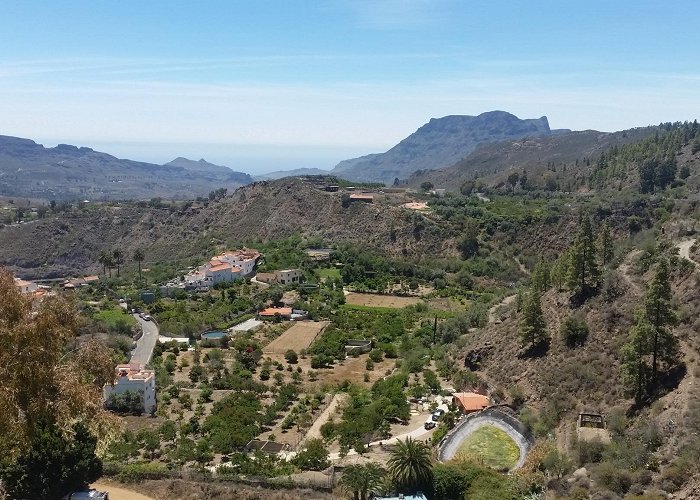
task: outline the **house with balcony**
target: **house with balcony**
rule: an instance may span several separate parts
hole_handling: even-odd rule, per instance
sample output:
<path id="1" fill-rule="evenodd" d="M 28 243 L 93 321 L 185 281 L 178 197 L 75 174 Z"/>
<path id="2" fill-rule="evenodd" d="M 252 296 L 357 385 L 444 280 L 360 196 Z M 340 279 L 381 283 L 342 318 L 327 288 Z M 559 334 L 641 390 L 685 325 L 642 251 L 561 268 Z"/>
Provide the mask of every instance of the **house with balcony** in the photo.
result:
<path id="1" fill-rule="evenodd" d="M 156 396 L 155 371 L 145 369 L 145 365 L 137 363 L 117 365 L 115 371 L 115 378 L 113 383 L 105 385 L 103 389 L 103 400 L 106 402 L 111 395 L 129 392 L 134 392 L 141 395 L 143 403 L 143 412 L 149 414 L 153 413 L 156 408 Z"/>

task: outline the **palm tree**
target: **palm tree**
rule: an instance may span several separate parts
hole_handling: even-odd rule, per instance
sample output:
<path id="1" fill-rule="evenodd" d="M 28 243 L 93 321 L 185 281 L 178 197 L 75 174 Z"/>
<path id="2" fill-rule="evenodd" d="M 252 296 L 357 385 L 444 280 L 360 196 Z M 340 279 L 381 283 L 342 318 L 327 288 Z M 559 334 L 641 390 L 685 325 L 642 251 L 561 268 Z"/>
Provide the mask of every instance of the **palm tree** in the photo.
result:
<path id="1" fill-rule="evenodd" d="M 120 250 L 119 249 L 115 249 L 112 254 L 114 263 L 117 269 L 117 277 L 121 276 L 120 275 L 120 267 L 123 262 L 124 257 L 124 253 Z"/>
<path id="2" fill-rule="evenodd" d="M 372 493 L 379 493 L 386 473 L 382 467 L 372 461 L 365 464 L 354 464 L 345 468 L 339 482 L 342 489 L 348 493 L 352 493 L 354 500 L 367 500 Z"/>
<path id="3" fill-rule="evenodd" d="M 111 256 L 106 252 L 105 251 L 101 251 L 98 256 L 97 261 L 101 264 L 103 265 L 103 274 L 106 275 L 107 273 L 107 267 L 111 260 Z"/>
<path id="4" fill-rule="evenodd" d="M 141 268 L 141 264 L 144 259 L 144 252 L 140 249 L 136 249 L 133 254 L 133 258 L 138 264 L 139 277 L 139 281 L 141 281 L 142 275 Z"/>
<path id="5" fill-rule="evenodd" d="M 407 492 L 414 492 L 419 490 L 428 486 L 432 480 L 432 474 L 431 453 L 429 447 L 424 443 L 408 437 L 406 440 L 397 442 L 396 448 L 392 452 L 388 464 L 389 471 L 392 477 L 397 490 Z"/>

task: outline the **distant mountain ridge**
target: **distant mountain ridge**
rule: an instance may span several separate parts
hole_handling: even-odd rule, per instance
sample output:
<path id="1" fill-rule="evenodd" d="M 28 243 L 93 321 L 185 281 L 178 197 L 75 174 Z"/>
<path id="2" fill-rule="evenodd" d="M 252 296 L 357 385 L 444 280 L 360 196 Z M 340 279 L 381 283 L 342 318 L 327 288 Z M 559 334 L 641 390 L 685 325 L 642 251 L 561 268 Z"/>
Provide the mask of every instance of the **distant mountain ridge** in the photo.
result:
<path id="1" fill-rule="evenodd" d="M 29 139 L 0 135 L 0 195 L 47 199 L 87 199 L 91 200 L 168 198 L 189 199 L 206 195 L 212 190 L 224 187 L 231 189 L 253 182 L 251 176 L 205 162 L 195 162 L 180 158 L 169 164 L 161 165 L 118 158 L 89 148 L 62 144 L 52 148 L 47 148 Z"/>
<path id="2" fill-rule="evenodd" d="M 317 168 L 299 168 L 290 170 L 270 172 L 254 176 L 255 181 L 264 180 L 275 180 L 287 177 L 309 176 L 322 175 L 329 175 L 331 171 Z"/>
<path id="3" fill-rule="evenodd" d="M 188 171 L 195 172 L 203 175 L 208 178 L 219 178 L 244 185 L 252 183 L 255 179 L 247 173 L 239 172 L 235 171 L 228 167 L 210 163 L 203 159 L 196 161 L 181 157 L 179 157 L 163 165 L 163 166 L 170 167 L 182 168 Z"/>
<path id="4" fill-rule="evenodd" d="M 419 170 L 444 168 L 453 165 L 483 144 L 497 142 L 507 139 L 546 136 L 570 132 L 566 130 L 551 130 L 546 115 L 536 119 L 522 119 L 503 111 L 490 111 L 477 116 L 457 115 L 434 118 L 386 152 L 342 161 L 330 173 L 355 181 L 372 181 L 392 184 L 395 178 L 404 179 Z"/>

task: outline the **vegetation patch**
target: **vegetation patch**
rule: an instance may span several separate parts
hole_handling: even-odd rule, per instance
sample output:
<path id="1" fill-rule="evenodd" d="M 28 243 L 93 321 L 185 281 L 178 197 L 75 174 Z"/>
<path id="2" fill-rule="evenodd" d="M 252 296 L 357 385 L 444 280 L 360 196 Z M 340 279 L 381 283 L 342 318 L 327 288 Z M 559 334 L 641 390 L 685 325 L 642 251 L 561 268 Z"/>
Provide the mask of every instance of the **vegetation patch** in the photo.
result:
<path id="1" fill-rule="evenodd" d="M 514 440 L 504 431 L 492 425 L 483 425 L 467 436 L 461 444 L 457 454 L 459 456 L 471 457 L 483 461 L 484 464 L 499 470 L 512 468 L 518 461 L 520 455 L 520 451 Z"/>

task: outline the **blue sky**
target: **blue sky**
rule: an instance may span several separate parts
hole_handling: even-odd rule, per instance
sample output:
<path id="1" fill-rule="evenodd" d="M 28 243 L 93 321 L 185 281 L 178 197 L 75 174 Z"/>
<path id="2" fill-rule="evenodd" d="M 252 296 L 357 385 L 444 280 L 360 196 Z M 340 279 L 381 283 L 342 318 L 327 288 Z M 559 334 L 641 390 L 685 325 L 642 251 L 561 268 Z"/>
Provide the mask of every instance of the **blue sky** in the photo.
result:
<path id="1" fill-rule="evenodd" d="M 615 130 L 673 120 L 695 119 L 700 113 L 700 60 L 698 56 L 700 1 L 570 1 L 345 0 L 240 2 L 130 1 L 37 1 L 5 2 L 0 20 L 0 134 L 28 137 L 51 146 L 59 142 L 89 146 L 121 156 L 163 163 L 176 156 L 201 157 L 251 172 L 306 166 L 329 168 L 346 157 L 386 150 L 431 118 L 452 114 L 475 114 L 500 108 L 525 118 L 547 115 L 553 128 Z"/>

